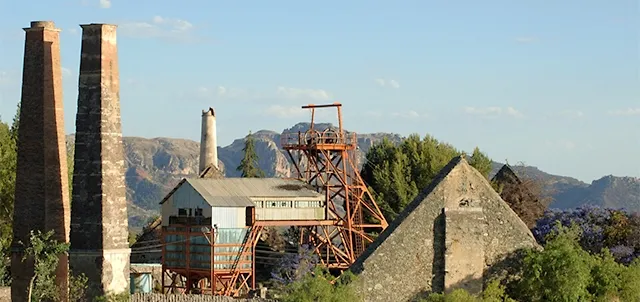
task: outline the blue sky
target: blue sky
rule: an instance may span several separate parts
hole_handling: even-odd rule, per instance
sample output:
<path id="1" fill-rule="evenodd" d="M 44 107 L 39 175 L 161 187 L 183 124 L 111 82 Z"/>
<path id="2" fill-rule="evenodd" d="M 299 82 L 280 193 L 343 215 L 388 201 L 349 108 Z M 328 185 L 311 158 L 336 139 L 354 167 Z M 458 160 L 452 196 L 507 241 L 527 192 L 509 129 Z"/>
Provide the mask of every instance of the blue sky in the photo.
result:
<path id="1" fill-rule="evenodd" d="M 466 151 L 478 146 L 496 160 L 530 164 L 550 173 L 572 176 L 588 182 L 608 174 L 640 177 L 640 33 L 640 9 L 638 0 L 595 0 L 375 1 L 291 1 L 51 0 L 24 1 L 0 0 L 0 115 L 6 121 L 13 116 L 20 94 L 24 28 L 33 20 L 54 20 L 61 31 L 62 64 L 64 71 L 65 122 L 68 134 L 74 131 L 81 38 L 79 23 L 118 23 L 118 31 L 123 129 L 124 136 L 199 138 L 201 110 L 213 106 L 217 112 L 220 145 L 226 145 L 252 130 L 268 129 L 280 131 L 310 117 L 301 104 L 342 102 L 346 128 L 360 133 L 385 132 L 430 134 Z M 328 112 L 322 119 L 336 121 Z"/>

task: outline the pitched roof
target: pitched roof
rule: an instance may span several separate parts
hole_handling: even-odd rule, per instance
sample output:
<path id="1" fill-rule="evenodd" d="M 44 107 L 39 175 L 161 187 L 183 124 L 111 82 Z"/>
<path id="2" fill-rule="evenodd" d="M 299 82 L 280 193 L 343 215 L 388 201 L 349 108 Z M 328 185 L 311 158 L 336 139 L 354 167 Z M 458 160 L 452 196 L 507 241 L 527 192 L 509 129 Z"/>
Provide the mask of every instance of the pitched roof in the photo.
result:
<path id="1" fill-rule="evenodd" d="M 212 178 L 185 178 L 161 201 L 161 205 L 168 198 L 183 184 L 187 181 L 212 207 L 241 207 L 254 206 L 253 199 L 266 198 L 288 199 L 298 198 L 318 200 L 324 200 L 324 195 L 316 192 L 310 185 L 298 180 L 294 180 L 275 178 L 224 178 L 220 179 Z"/>

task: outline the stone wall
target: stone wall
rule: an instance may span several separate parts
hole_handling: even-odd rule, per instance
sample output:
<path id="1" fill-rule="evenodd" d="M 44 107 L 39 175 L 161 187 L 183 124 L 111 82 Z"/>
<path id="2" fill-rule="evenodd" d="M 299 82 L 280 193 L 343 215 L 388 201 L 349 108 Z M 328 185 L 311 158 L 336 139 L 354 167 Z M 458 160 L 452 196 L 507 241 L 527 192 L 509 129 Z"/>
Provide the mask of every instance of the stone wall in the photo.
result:
<path id="1" fill-rule="evenodd" d="M 0 302 L 11 302 L 11 288 L 9 287 L 0 287 Z"/>
<path id="2" fill-rule="evenodd" d="M 262 299 L 258 298 L 250 299 L 236 299 L 231 297 L 221 296 L 197 295 L 174 295 L 152 294 L 132 294 L 130 302 L 162 302 L 166 301 L 177 302 L 272 302 L 273 300 Z"/>
<path id="3" fill-rule="evenodd" d="M 444 208 L 446 226 L 445 229 L 445 281 L 444 289 L 446 293 L 454 289 L 461 288 L 473 294 L 481 294 L 483 287 L 484 253 L 484 234 L 486 234 L 486 226 L 482 208 Z"/>
<path id="4" fill-rule="evenodd" d="M 422 191 L 356 261 L 350 269 L 360 277 L 352 284 L 367 302 L 380 302 L 409 301 L 430 292 L 440 292 L 463 288 L 478 292 L 486 280 L 502 273 L 505 261 L 523 249 L 539 247 L 528 228 L 491 187 L 490 183 L 462 157 L 456 157 L 446 166 L 426 189 Z M 464 253 L 472 249 L 475 254 Z"/>

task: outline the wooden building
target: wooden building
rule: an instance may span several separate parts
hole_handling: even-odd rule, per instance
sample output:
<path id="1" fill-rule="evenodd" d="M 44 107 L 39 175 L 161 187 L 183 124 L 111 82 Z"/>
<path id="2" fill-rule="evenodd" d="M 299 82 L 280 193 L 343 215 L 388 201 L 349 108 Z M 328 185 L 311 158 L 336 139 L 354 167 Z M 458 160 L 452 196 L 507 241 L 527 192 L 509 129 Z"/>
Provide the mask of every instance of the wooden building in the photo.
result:
<path id="1" fill-rule="evenodd" d="M 254 287 L 255 244 L 263 226 L 333 223 L 327 220 L 327 209 L 324 195 L 313 190 L 313 187 L 301 181 L 272 178 L 184 178 L 162 201 L 162 257 L 163 271 L 171 271 L 170 291 L 183 291 L 228 295 L 237 295 L 242 289 L 247 290 Z"/>

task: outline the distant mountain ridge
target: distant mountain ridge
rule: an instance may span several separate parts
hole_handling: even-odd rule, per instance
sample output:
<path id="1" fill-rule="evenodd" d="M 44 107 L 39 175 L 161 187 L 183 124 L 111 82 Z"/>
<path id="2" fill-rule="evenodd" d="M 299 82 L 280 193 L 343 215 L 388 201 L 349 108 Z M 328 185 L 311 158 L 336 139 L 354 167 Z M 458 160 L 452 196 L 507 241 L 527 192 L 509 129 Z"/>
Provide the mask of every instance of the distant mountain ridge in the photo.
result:
<path id="1" fill-rule="evenodd" d="M 129 205 L 130 227 L 138 228 L 145 224 L 149 218 L 159 214 L 159 201 L 183 178 L 197 175 L 199 160 L 199 143 L 188 139 L 124 137 L 127 195 Z M 640 211 L 640 178 L 605 176 L 588 184 L 574 178 L 549 174 L 531 166 L 513 166 L 514 171 L 520 175 L 531 176 L 541 180 L 553 194 L 552 208 L 571 208 L 586 204 Z M 261 130 L 253 134 L 259 159 L 259 165 L 269 177 L 289 177 L 293 175 L 293 168 L 281 146 L 281 134 L 287 132 L 307 131 L 310 123 L 299 123 L 280 133 L 268 130 Z M 227 177 L 237 177 L 241 175 L 236 169 L 243 155 L 244 138 L 238 138 L 226 147 L 218 147 L 218 155 L 221 166 Z M 356 163 L 363 164 L 367 150 L 386 137 L 390 141 L 399 143 L 404 138 L 400 135 L 391 133 L 377 133 L 363 134 L 359 133 Z M 67 145 L 69 152 L 73 152 L 74 135 L 67 135 Z M 502 167 L 501 163 L 494 162 L 491 177 Z M 314 124 L 315 128 L 324 129 L 332 124 Z"/>

